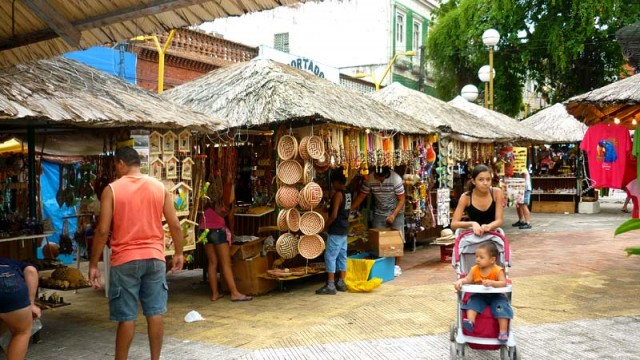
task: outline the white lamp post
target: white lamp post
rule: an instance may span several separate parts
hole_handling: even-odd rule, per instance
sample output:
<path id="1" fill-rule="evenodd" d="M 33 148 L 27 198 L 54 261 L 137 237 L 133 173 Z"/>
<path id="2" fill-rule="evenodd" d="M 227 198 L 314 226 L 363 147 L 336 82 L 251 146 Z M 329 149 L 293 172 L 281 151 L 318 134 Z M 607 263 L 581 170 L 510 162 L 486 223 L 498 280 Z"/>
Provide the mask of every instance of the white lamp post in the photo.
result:
<path id="1" fill-rule="evenodd" d="M 478 96 L 478 91 L 477 87 L 471 84 L 469 84 L 464 86 L 461 90 L 461 96 L 466 100 L 470 102 L 472 102 L 476 100 Z"/>
<path id="2" fill-rule="evenodd" d="M 483 42 L 489 49 L 489 108 L 493 110 L 493 49 L 495 45 L 499 42 L 500 36 L 497 30 L 493 29 L 487 29 L 483 34 L 482 38 Z"/>
<path id="3" fill-rule="evenodd" d="M 479 79 L 485 84 L 484 99 L 484 108 L 488 108 L 489 104 L 488 99 L 489 96 L 488 91 L 488 84 L 490 80 L 491 77 L 489 73 L 490 73 L 490 66 L 488 65 L 484 65 L 479 69 L 478 74 Z M 494 79 L 495 77 L 495 69 L 492 69 L 492 75 Z"/>

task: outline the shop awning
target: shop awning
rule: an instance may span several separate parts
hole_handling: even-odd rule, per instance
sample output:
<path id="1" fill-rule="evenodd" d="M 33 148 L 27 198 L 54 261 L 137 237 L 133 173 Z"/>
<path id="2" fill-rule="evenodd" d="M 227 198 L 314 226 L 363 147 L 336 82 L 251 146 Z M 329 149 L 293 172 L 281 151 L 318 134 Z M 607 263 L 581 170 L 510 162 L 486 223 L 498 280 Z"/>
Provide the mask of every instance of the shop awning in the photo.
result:
<path id="1" fill-rule="evenodd" d="M 0 13 L 2 17 L 0 24 L 0 68 L 39 59 L 54 57 L 73 50 L 87 48 L 94 45 L 116 42 L 141 35 L 146 35 L 201 23 L 223 17 L 238 16 L 252 12 L 270 9 L 280 6 L 303 2 L 303 0 L 142 0 L 138 1 L 126 0 L 87 0 L 83 1 L 55 0 L 41 1 L 23 0 L 21 1 L 0 1 Z"/>
<path id="2" fill-rule="evenodd" d="M 470 102 L 459 96 L 448 102 L 454 106 L 478 117 L 488 124 L 499 129 L 501 133 L 511 138 L 511 141 L 518 142 L 525 142 L 542 143 L 552 141 L 548 136 L 538 131 L 523 124 L 517 120 L 501 113 L 491 110 Z"/>
<path id="3" fill-rule="evenodd" d="M 230 127 L 258 127 L 278 122 L 302 120 L 318 120 L 338 123 L 356 127 L 416 134 L 424 134 L 437 132 L 435 128 L 397 111 L 365 95 L 290 66 L 267 60 L 255 59 L 248 62 L 217 69 L 202 77 L 165 92 L 161 96 L 173 102 L 187 106 L 196 111 L 228 120 Z"/>
<path id="4" fill-rule="evenodd" d="M 566 106 L 568 112 L 587 125 L 593 125 L 601 122 L 610 123 L 614 123 L 615 119 L 619 119 L 621 124 L 633 129 L 637 126 L 632 121 L 640 122 L 640 74 L 636 74 L 605 86 L 571 98 L 565 102 Z"/>
<path id="5" fill-rule="evenodd" d="M 539 111 L 526 119 L 522 120 L 522 124 L 528 126 L 546 134 L 550 138 L 549 143 L 572 143 L 582 141 L 586 132 L 588 127 L 579 121 L 573 116 L 568 113 L 564 104 L 559 103 Z"/>
<path id="6" fill-rule="evenodd" d="M 370 94 L 371 97 L 398 111 L 402 112 L 438 129 L 441 134 L 466 142 L 497 142 L 513 140 L 510 134 L 503 134 L 501 130 L 485 122 L 476 116 L 429 95 L 408 88 L 399 83 L 395 82 L 380 91 Z"/>
<path id="7" fill-rule="evenodd" d="M 168 102 L 157 95 L 120 79 L 70 59 L 59 57 L 54 59 L 41 60 L 0 70 L 0 125 L 5 126 L 24 127 L 28 125 L 52 127 L 59 126 L 69 126 L 87 128 L 129 127 L 142 128 L 189 128 L 194 130 L 212 132 L 227 126 L 222 121 L 203 114 L 197 113 L 185 107 Z"/>

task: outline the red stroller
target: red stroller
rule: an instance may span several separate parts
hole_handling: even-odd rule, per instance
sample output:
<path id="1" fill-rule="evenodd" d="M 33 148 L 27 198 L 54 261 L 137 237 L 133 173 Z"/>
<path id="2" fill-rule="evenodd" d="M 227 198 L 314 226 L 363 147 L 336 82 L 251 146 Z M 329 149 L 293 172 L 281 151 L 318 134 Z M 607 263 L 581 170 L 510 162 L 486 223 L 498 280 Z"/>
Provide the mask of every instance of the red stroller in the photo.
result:
<path id="1" fill-rule="evenodd" d="M 512 287 L 508 272 L 510 261 L 510 249 L 508 241 L 501 232 L 488 232 L 480 237 L 475 235 L 472 230 L 458 230 L 455 244 L 453 249 L 452 264 L 456 272 L 457 279 L 464 278 L 475 262 L 475 251 L 481 243 L 491 241 L 495 243 L 500 253 L 497 263 L 504 268 L 508 286 L 500 288 L 486 287 L 482 285 L 463 285 L 457 296 L 457 317 L 456 322 L 451 321 L 450 332 L 451 348 L 450 346 L 451 359 L 464 359 L 467 345 L 472 349 L 491 350 L 500 350 L 500 358 L 513 360 L 521 358 L 516 346 L 516 340 L 512 330 L 512 321 L 509 322 L 509 337 L 506 343 L 497 340 L 499 329 L 497 320 L 493 316 L 489 307 L 477 316 L 472 334 L 468 332 L 461 325 L 466 316 L 466 311 L 461 308 L 473 293 L 506 293 L 510 305 L 511 303 Z"/>

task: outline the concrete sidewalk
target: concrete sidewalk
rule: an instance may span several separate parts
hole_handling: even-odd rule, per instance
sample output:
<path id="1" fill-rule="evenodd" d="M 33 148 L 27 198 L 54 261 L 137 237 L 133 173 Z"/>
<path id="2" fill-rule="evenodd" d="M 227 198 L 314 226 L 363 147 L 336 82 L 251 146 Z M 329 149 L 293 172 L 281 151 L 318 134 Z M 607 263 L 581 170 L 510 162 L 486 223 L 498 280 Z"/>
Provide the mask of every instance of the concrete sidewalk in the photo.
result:
<path id="1" fill-rule="evenodd" d="M 454 273 L 449 264 L 439 263 L 439 248 L 426 245 L 403 259 L 403 275 L 368 294 L 342 293 L 335 296 L 316 296 L 313 291 L 325 281 L 322 277 L 292 285 L 286 292 L 274 292 L 245 303 L 233 303 L 226 297 L 214 303 L 210 302 L 207 287 L 200 283 L 201 271 L 186 271 L 170 278 L 169 312 L 165 318 L 165 343 L 162 359 L 445 359 L 449 357 L 448 323 L 455 318 Z M 504 227 L 512 247 L 514 265 L 511 270 L 514 286 L 513 306 L 516 312 L 514 330 L 523 359 L 640 359 L 636 344 L 640 338 L 640 303 L 634 300 L 640 290 L 640 257 L 625 257 L 624 247 L 640 245 L 640 239 L 635 234 L 626 234 L 613 239 L 613 229 L 630 216 L 619 211 L 620 204 L 603 204 L 603 213 L 590 215 L 532 214 L 533 230 L 520 230 L 509 225 L 516 220 L 513 209 L 506 210 Z M 27 359 L 113 359 L 116 325 L 108 321 L 107 302 L 102 292 L 84 289 L 76 293 L 66 292 L 63 297 L 73 305 L 45 312 L 40 343 L 31 346 Z M 141 317 L 131 352 L 131 359 L 148 359 L 145 321 Z M 198 310 L 207 321 L 186 324 L 182 319 L 189 310 Z M 492 351 L 471 351 L 468 359 L 496 359 L 500 354 Z"/>

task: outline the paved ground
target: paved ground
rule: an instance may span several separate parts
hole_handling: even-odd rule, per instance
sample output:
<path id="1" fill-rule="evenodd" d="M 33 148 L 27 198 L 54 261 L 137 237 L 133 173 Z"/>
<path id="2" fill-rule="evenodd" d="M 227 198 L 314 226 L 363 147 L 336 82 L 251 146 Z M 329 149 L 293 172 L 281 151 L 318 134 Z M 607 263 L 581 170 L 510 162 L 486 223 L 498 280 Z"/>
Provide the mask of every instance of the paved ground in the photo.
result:
<path id="1" fill-rule="evenodd" d="M 292 285 L 286 292 L 274 292 L 245 303 L 231 303 L 227 297 L 212 304 L 208 299 L 208 290 L 200 281 L 201 271 L 184 272 L 170 279 L 171 295 L 165 325 L 164 359 L 449 359 L 449 322 L 455 318 L 455 296 L 452 290 L 453 272 L 450 265 L 440 263 L 438 248 L 426 245 L 403 258 L 403 275 L 368 294 L 344 293 L 333 296 L 317 296 L 312 292 L 323 283 L 321 278 Z M 613 229 L 630 216 L 619 211 L 621 203 L 603 204 L 603 213 L 593 215 L 533 214 L 534 230 L 521 230 L 507 226 L 516 220 L 512 208 L 506 211 L 507 236 L 512 245 L 514 265 L 511 272 L 514 283 L 513 305 L 516 312 L 514 327 L 518 347 L 523 359 L 640 359 L 640 302 L 635 300 L 640 292 L 640 257 L 625 257 L 624 247 L 640 245 L 638 235 L 628 234 L 613 238 Z M 73 305 L 45 312 L 40 343 L 31 346 L 27 359 L 112 359 L 116 327 L 107 320 L 107 303 L 102 293 L 85 288 L 76 294 L 68 292 L 63 295 Z M 130 359 L 147 359 L 148 355 L 144 320 L 140 319 Z M 469 359 L 499 359 L 496 351 L 469 351 Z M 182 318 L 189 310 L 198 310 L 207 320 L 188 324 Z"/>

